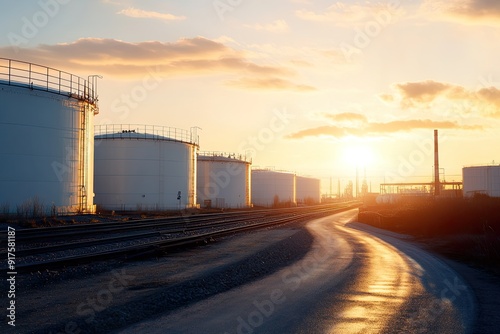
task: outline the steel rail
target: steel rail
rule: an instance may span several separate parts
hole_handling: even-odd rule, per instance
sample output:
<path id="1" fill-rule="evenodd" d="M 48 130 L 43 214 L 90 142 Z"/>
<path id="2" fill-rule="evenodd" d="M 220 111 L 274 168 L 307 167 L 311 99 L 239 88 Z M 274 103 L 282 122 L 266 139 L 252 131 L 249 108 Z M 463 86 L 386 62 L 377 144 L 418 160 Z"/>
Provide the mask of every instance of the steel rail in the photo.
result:
<path id="1" fill-rule="evenodd" d="M 262 216 L 243 217 L 228 219 L 226 218 L 222 221 L 214 221 L 213 218 L 205 224 L 192 225 L 182 224 L 182 226 L 173 226 L 167 225 L 167 227 L 174 227 L 171 229 L 166 229 L 161 225 L 151 225 L 140 227 L 133 226 L 131 227 L 126 226 L 122 228 L 115 228 L 111 231 L 122 232 L 127 232 L 139 230 L 138 233 L 127 235 L 108 237 L 100 239 L 95 239 L 83 241 L 71 242 L 60 244 L 20 249 L 16 251 L 16 255 L 20 257 L 47 253 L 69 249 L 74 249 L 97 245 L 108 244 L 125 241 L 142 239 L 152 237 L 161 237 L 170 234 L 177 234 L 181 233 L 192 232 L 211 227 L 219 227 L 227 225 L 232 225 L 239 222 L 262 218 Z M 80 239 L 97 233 L 108 232 L 112 230 L 98 231 L 93 231 L 90 233 L 74 234 Z M 156 231 L 140 232 L 140 230 L 151 227 Z M 0 252 L 0 257 L 6 255 L 6 252 Z"/>
<path id="2" fill-rule="evenodd" d="M 332 207 L 329 205 L 319 205 L 314 207 L 298 208 L 270 209 L 208 214 L 204 214 L 193 216 L 180 216 L 142 219 L 138 220 L 132 220 L 125 222 L 107 222 L 80 224 L 52 227 L 21 229 L 17 229 L 16 238 L 19 241 L 28 241 L 33 239 L 40 243 L 47 239 L 51 242 L 55 240 L 74 236 L 79 238 L 84 234 L 89 235 L 115 231 L 120 232 L 127 230 L 160 227 L 164 225 L 177 225 L 193 224 L 205 221 L 215 223 L 214 219 L 221 219 L 225 217 L 236 216 L 264 215 L 271 215 L 282 214 L 286 212 L 290 213 L 303 211 L 304 209 L 309 210 L 321 209 L 325 207 Z M 6 235 L 6 231 L 1 231 L 0 236 Z M 7 238 L 0 238 L 0 243 Z M 344 202 L 347 204 L 353 203 L 351 202 Z M 84 232 L 77 232 L 82 229 Z"/>
<path id="3" fill-rule="evenodd" d="M 96 234 L 115 232 L 122 232 L 127 231 L 142 230 L 150 228 L 177 227 L 181 227 L 189 225 L 193 226 L 197 226 L 201 223 L 210 223 L 215 224 L 219 221 L 228 217 L 224 216 L 213 216 L 209 217 L 202 215 L 198 216 L 183 216 L 141 220 L 122 222 L 112 222 L 102 223 L 82 224 L 53 227 L 17 230 L 16 237 L 17 241 L 29 241 L 33 240 L 40 242 L 47 240 L 51 242 L 60 239 L 65 239 L 69 237 L 75 237 L 90 236 Z M 244 217 L 252 217 L 249 215 L 262 216 L 254 213 L 249 214 Z"/>
<path id="4" fill-rule="evenodd" d="M 254 223 L 248 225 L 228 228 L 223 230 L 210 232 L 189 236 L 158 241 L 151 242 L 139 245 L 127 246 L 111 250 L 102 251 L 91 253 L 68 256 L 60 258 L 24 264 L 17 264 L 16 268 L 19 273 L 24 273 L 63 267 L 105 260 L 116 259 L 132 259 L 166 253 L 196 244 L 203 243 L 207 243 L 211 240 L 229 235 L 288 223 L 299 222 L 305 219 L 311 219 L 328 214 L 332 214 L 358 207 L 360 205 L 351 205 L 333 209 L 326 209 L 303 213 L 285 217 L 275 217 L 270 221 Z"/>

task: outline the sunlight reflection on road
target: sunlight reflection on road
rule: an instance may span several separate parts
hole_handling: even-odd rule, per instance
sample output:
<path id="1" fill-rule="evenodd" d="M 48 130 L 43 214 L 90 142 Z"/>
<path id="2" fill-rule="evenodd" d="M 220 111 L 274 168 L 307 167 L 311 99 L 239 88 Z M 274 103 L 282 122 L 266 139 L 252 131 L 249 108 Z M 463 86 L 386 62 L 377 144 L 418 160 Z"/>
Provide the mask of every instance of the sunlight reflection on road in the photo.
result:
<path id="1" fill-rule="evenodd" d="M 335 324 L 329 333 L 377 333 L 388 327 L 391 317 L 398 312 L 405 300 L 416 286 L 415 281 L 409 273 L 409 267 L 407 263 L 392 246 L 368 236 L 363 238 L 363 244 L 369 257 L 368 261 L 369 265 L 363 269 L 363 273 L 355 283 L 355 293 L 347 298 L 342 312 L 335 316 Z M 356 233 L 359 239 L 359 232 L 355 232 L 339 225 L 337 228 L 347 233 Z"/>

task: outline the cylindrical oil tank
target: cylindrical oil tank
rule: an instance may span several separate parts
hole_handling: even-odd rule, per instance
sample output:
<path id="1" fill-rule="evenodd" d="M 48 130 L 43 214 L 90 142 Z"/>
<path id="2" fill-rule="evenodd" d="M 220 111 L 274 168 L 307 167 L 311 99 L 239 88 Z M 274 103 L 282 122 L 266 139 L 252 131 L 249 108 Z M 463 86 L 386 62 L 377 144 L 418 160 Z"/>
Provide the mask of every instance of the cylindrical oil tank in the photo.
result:
<path id="1" fill-rule="evenodd" d="M 487 195 L 491 197 L 500 197 L 500 166 L 496 165 L 485 166 L 481 166 L 463 167 L 463 193 L 465 197 L 472 197 L 478 194 Z"/>
<path id="2" fill-rule="evenodd" d="M 167 210 L 191 208 L 196 206 L 196 157 L 198 146 L 198 138 L 196 132 L 161 126 L 141 125 L 96 125 L 95 130 L 95 203 L 100 208 L 109 210 L 132 211 L 146 211 Z"/>
<path id="3" fill-rule="evenodd" d="M 296 200 L 298 204 L 304 204 L 311 205 L 320 203 L 321 199 L 320 179 L 309 177 L 300 176 L 296 176 Z"/>
<path id="4" fill-rule="evenodd" d="M 296 206 L 296 177 L 295 173 L 284 171 L 279 171 L 268 169 L 253 169 L 251 175 L 252 184 L 251 189 L 252 202 L 254 206 L 275 207 Z"/>
<path id="5" fill-rule="evenodd" d="M 51 214 L 85 212 L 93 212 L 93 147 L 94 115 L 98 113 L 95 88 L 96 76 L 90 77 L 86 80 L 72 74 L 44 66 L 4 58 L 0 58 L 0 154 L 0 213 L 22 215 L 26 217 Z"/>
<path id="6" fill-rule="evenodd" d="M 237 155 L 233 153 L 213 152 L 202 152 L 198 155 L 197 164 L 197 199 L 199 206 L 207 208 L 243 208 L 251 206 L 251 195 L 250 191 L 251 185 L 251 159 L 241 155 Z"/>

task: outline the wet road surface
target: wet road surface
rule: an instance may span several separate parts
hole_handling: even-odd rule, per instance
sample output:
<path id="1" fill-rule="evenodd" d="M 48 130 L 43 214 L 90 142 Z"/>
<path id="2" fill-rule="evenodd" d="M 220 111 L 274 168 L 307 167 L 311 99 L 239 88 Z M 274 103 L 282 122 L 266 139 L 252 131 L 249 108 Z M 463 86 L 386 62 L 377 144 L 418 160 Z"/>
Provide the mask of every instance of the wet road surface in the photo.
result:
<path id="1" fill-rule="evenodd" d="M 313 246 L 308 254 L 298 262 L 262 279 L 218 295 L 161 317 L 145 321 L 130 327 L 119 333 L 218 333 L 222 334 L 243 333 L 465 333 L 472 332 L 476 309 L 473 292 L 456 273 L 441 261 L 428 253 L 392 234 L 357 223 L 351 223 L 357 214 L 357 209 L 312 221 L 306 225 L 315 238 Z"/>

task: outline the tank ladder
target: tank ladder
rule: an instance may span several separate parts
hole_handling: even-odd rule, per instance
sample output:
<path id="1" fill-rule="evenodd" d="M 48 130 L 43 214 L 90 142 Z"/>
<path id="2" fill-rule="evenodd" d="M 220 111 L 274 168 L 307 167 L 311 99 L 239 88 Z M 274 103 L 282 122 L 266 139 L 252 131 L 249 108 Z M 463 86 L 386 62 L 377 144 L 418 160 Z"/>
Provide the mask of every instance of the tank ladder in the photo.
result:
<path id="1" fill-rule="evenodd" d="M 78 161 L 79 168 L 78 195 L 79 201 L 78 205 L 79 205 L 78 211 L 83 213 L 87 211 L 87 200 L 86 187 L 85 187 L 88 176 L 88 160 L 87 147 L 86 143 L 88 134 L 87 123 L 87 118 L 89 113 L 87 109 L 89 105 L 85 102 L 81 102 L 80 128 L 79 143 L 80 141 L 79 150 L 79 163 Z"/>

